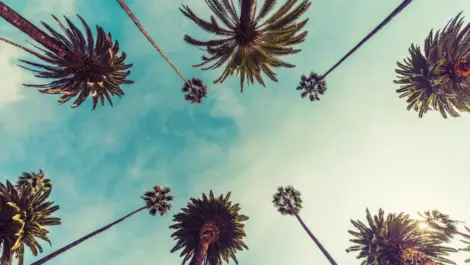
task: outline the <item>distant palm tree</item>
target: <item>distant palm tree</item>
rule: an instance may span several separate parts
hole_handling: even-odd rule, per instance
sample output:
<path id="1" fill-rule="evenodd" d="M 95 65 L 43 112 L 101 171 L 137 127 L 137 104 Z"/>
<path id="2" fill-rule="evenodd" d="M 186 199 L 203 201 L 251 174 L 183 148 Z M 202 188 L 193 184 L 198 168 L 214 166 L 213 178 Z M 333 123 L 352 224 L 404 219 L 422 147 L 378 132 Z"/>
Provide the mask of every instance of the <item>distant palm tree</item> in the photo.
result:
<path id="1" fill-rule="evenodd" d="M 222 260 L 229 263 L 229 258 L 233 259 L 237 265 L 238 263 L 235 255 L 238 250 L 249 249 L 242 241 L 246 235 L 244 229 L 244 221 L 248 220 L 247 216 L 238 214 L 241 209 L 237 203 L 233 205 L 229 200 L 230 196 L 230 192 L 223 196 L 223 194 L 216 198 L 211 190 L 208 198 L 203 192 L 202 199 L 191 198 L 190 201 L 182 211 L 174 216 L 173 220 L 174 224 L 169 227 L 176 230 L 171 236 L 177 241 L 171 252 L 173 253 L 183 248 L 180 256 L 184 256 L 183 265 L 188 261 L 193 265 L 218 265 L 222 264 Z"/>
<path id="2" fill-rule="evenodd" d="M 150 215 L 155 216 L 157 212 L 162 216 L 166 214 L 172 207 L 171 202 L 173 200 L 173 196 L 170 195 L 170 188 L 157 185 L 152 188 L 152 190 L 148 191 L 141 197 L 145 202 L 145 206 L 144 206 L 101 228 L 96 230 L 89 234 L 53 252 L 37 261 L 32 263 L 31 265 L 38 265 L 43 264 L 61 254 L 66 251 L 67 251 L 89 239 L 111 228 L 125 220 L 146 209 L 150 210 L 149 211 Z"/>
<path id="3" fill-rule="evenodd" d="M 273 197 L 273 203 L 274 205 L 282 215 L 294 215 L 307 233 L 328 260 L 332 265 L 337 265 L 336 261 L 332 257 L 319 241 L 308 228 L 300 217 L 299 213 L 302 207 L 302 201 L 300 192 L 291 186 L 284 187 L 279 187 Z"/>
<path id="4" fill-rule="evenodd" d="M 464 222 L 451 219 L 448 215 L 444 214 L 437 210 L 433 210 L 431 211 L 427 211 L 423 213 L 418 214 L 425 219 L 425 223 L 431 228 L 441 232 L 450 240 L 456 235 L 459 235 L 467 239 L 470 239 L 470 234 L 459 231 L 457 226 Z"/>
<path id="5" fill-rule="evenodd" d="M 117 0 L 119 4 L 142 33 L 152 45 L 160 54 L 165 60 L 174 70 L 180 77 L 184 82 L 182 90 L 185 96 L 185 100 L 193 104 L 200 104 L 203 98 L 207 97 L 208 88 L 200 78 L 194 78 L 187 80 L 171 60 L 165 55 L 163 51 L 156 43 L 141 24 L 134 14 L 123 0 Z"/>
<path id="6" fill-rule="evenodd" d="M 48 25 L 42 22 L 43 26 L 50 32 L 44 32 L 0 0 L 0 16 L 8 22 L 26 34 L 38 43 L 42 45 L 45 49 L 33 45 L 45 54 L 40 54 L 28 48 L 1 37 L 0 40 L 22 49 L 42 60 L 44 64 L 21 60 L 20 61 L 35 68 L 31 69 L 21 65 L 21 67 L 36 73 L 36 77 L 49 79 L 53 79 L 51 83 L 40 85 L 25 84 L 24 86 L 41 88 L 40 92 L 44 94 L 57 94 L 62 95 L 58 101 L 61 105 L 76 97 L 72 109 L 79 106 L 91 95 L 94 110 L 100 100 L 103 106 L 106 99 L 112 107 L 111 94 L 120 97 L 125 94 L 119 87 L 123 84 L 130 84 L 134 82 L 126 79 L 131 71 L 123 72 L 132 66 L 132 64 L 123 64 L 127 54 L 118 55 L 119 47 L 118 42 L 113 43 L 110 33 L 105 33 L 102 27 L 97 26 L 97 39 L 95 44 L 91 30 L 82 17 L 78 17 L 86 31 L 86 37 L 79 30 L 68 18 L 64 16 L 69 28 L 66 28 L 54 15 L 53 17 L 62 30 L 63 34 L 58 33 Z"/>
<path id="7" fill-rule="evenodd" d="M 404 0 L 398 7 L 364 38 L 345 55 L 334 65 L 327 71 L 322 75 L 313 72 L 308 76 L 302 75 L 299 84 L 296 89 L 301 91 L 301 98 L 308 97 L 310 101 L 314 102 L 320 100 L 320 95 L 323 95 L 327 89 L 325 78 L 332 72 L 341 64 L 355 52 L 365 43 L 372 37 L 377 33 L 386 25 L 397 15 L 407 7 L 413 0 Z"/>
<path id="8" fill-rule="evenodd" d="M 8 265 L 12 264 L 14 256 L 18 261 L 18 265 L 23 265 L 24 261 L 24 254 L 25 246 L 30 249 L 33 255 L 36 256 L 44 251 L 37 240 L 39 238 L 51 244 L 48 235 L 49 231 L 44 227 L 49 226 L 53 226 L 61 224 L 61 218 L 50 216 L 59 209 L 59 206 L 48 200 L 52 189 L 33 191 L 31 185 L 22 185 L 16 186 L 7 181 L 6 184 L 0 183 L 0 201 L 1 205 L 0 228 L 0 241 L 2 248 L 0 264 L 4 265 Z"/>
<path id="9" fill-rule="evenodd" d="M 212 70 L 220 67 L 225 63 L 225 68 L 221 76 L 213 83 L 223 83 L 226 78 L 235 74 L 240 76 L 240 88 L 242 92 L 246 77 L 248 83 L 253 84 L 255 80 L 265 87 L 261 74 L 265 74 L 272 80 L 277 82 L 276 74 L 271 68 L 285 67 L 291 68 L 296 66 L 280 60 L 279 56 L 294 54 L 302 51 L 291 46 L 304 42 L 307 35 L 307 31 L 300 32 L 309 19 L 298 22 L 301 15 L 307 11 L 311 4 L 310 0 L 302 0 L 300 4 L 294 7 L 298 0 L 286 0 L 281 7 L 268 18 L 266 17 L 274 7 L 276 0 L 265 0 L 258 14 L 256 10 L 256 0 L 239 0 L 239 16 L 232 0 L 206 0 L 207 5 L 211 9 L 215 16 L 211 16 L 209 22 L 200 18 L 188 7 L 184 5 L 180 9 L 183 14 L 201 28 L 222 38 L 214 40 L 201 41 L 185 35 L 184 40 L 191 45 L 205 48 L 209 56 L 202 56 L 202 63 L 192 66 L 200 67 L 210 64 L 201 70 Z"/>
<path id="10" fill-rule="evenodd" d="M 51 189 L 52 185 L 50 179 L 45 176 L 44 172 L 43 172 L 40 168 L 39 173 L 30 172 L 32 173 L 24 172 L 22 174 L 17 181 L 17 185 L 19 186 L 23 185 L 27 185 L 31 187 L 31 191 L 34 193 L 41 191 L 46 191 Z"/>
<path id="11" fill-rule="evenodd" d="M 394 83 L 400 85 L 400 88 L 396 90 L 400 98 L 406 98 L 408 103 L 407 110 L 413 109 L 418 112 L 421 119 L 426 112 L 433 109 L 439 111 L 444 118 L 447 118 L 447 114 L 453 117 L 460 116 L 458 112 L 470 112 L 470 23 L 465 24 L 460 12 L 455 18 L 449 21 L 442 31 L 430 32 L 425 41 L 424 48 L 424 55 L 418 45 L 412 44 L 409 49 L 410 57 L 406 58 L 403 63 L 397 62 L 398 68 L 396 72 L 398 76 Z"/>
<path id="12" fill-rule="evenodd" d="M 366 210 L 367 216 L 368 226 L 359 220 L 351 222 L 357 230 L 355 231 L 347 230 L 354 237 L 350 241 L 356 244 L 345 250 L 349 253 L 359 251 L 358 259 L 363 259 L 361 264 L 366 265 L 386 264 L 395 265 L 422 265 L 455 264 L 457 263 L 443 257 L 450 255 L 449 252 L 456 252 L 456 249 L 443 246 L 446 238 L 432 230 L 424 230 L 420 228 L 419 222 L 402 213 L 398 214 L 389 214 L 385 217 L 384 212 L 381 208 L 378 215 L 372 217 L 368 209 Z"/>

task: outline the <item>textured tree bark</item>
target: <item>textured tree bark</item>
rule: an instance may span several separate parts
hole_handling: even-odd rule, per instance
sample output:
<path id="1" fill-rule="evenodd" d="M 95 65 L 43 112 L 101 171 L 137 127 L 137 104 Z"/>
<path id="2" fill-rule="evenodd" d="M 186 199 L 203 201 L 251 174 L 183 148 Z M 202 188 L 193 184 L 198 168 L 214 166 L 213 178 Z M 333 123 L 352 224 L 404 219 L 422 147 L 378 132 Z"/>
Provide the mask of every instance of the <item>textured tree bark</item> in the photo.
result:
<path id="1" fill-rule="evenodd" d="M 85 236 L 59 249 L 35 262 L 34 262 L 30 265 L 40 265 L 45 263 L 53 258 L 74 247 L 85 241 L 90 238 L 100 233 L 105 231 L 110 228 L 140 212 L 148 208 L 144 206 L 111 223 Z"/>
<path id="2" fill-rule="evenodd" d="M 436 263 L 429 257 L 423 253 L 411 248 L 405 248 L 400 254 L 400 260 L 401 265 L 436 265 Z"/>
<path id="3" fill-rule="evenodd" d="M 62 58 L 65 54 L 67 49 L 59 43 L 54 40 L 53 38 L 30 22 L 8 6 L 0 0 L 0 16 L 12 25 L 29 36 L 31 38 L 56 54 Z"/>
<path id="4" fill-rule="evenodd" d="M 244 29 L 248 29 L 250 25 L 252 19 L 251 15 L 251 11 L 254 6 L 256 0 L 242 0 L 241 5 L 240 22 L 243 30 Z"/>
<path id="5" fill-rule="evenodd" d="M 206 240 L 201 240 L 199 244 L 199 247 L 196 255 L 193 259 L 190 265 L 202 265 L 206 257 L 208 248 L 210 244 L 210 241 Z"/>

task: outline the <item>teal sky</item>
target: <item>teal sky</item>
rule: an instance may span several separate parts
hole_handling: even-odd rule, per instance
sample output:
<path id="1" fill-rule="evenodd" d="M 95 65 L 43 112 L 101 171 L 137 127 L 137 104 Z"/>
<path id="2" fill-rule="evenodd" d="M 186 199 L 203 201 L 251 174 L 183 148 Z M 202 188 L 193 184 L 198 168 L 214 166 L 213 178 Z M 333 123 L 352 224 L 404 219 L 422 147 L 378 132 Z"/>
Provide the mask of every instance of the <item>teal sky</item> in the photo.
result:
<path id="1" fill-rule="evenodd" d="M 436 112 L 430 112 L 421 120 L 415 112 L 406 111 L 406 103 L 396 95 L 394 82 L 396 61 L 404 59 L 412 42 L 422 45 L 431 28 L 441 28 L 460 11 L 470 18 L 469 0 L 415 0 L 395 19 L 327 78 L 328 90 L 319 103 L 301 99 L 295 88 L 302 73 L 325 71 L 393 10 L 402 1 L 344 0 L 313 1 L 309 11 L 308 40 L 300 46 L 304 51 L 285 59 L 298 67 L 278 70 L 279 83 L 268 82 L 266 88 L 251 85 L 241 95 L 237 79 L 229 78 L 223 85 L 211 85 L 221 70 L 203 72 L 190 66 L 198 62 L 203 52 L 181 41 L 185 33 L 208 38 L 208 34 L 197 28 L 179 13 L 180 0 L 129 0 L 128 4 L 154 39 L 187 77 L 200 77 L 210 86 L 210 93 L 203 105 L 191 105 L 183 100 L 181 80 L 146 40 L 114 0 L 3 0 L 33 22 L 55 24 L 49 14 L 68 15 L 79 24 L 75 14 L 83 16 L 90 25 L 99 24 L 112 33 L 128 56 L 128 62 L 134 63 L 131 78 L 137 83 L 124 88 L 127 96 L 115 100 L 115 107 L 99 108 L 92 113 L 90 101 L 75 110 L 57 104 L 55 96 L 41 96 L 35 89 L 21 87 L 24 82 L 42 82 L 16 66 L 18 59 L 32 57 L 18 49 L 0 43 L 0 175 L 14 181 L 21 172 L 43 169 L 54 182 L 53 198 L 61 207 L 59 213 L 64 225 L 51 228 L 52 249 L 44 244 L 47 253 L 142 206 L 141 194 L 155 184 L 170 185 L 176 198 L 171 214 L 164 217 L 153 217 L 142 213 L 51 261 L 49 265 L 123 265 L 180 264 L 179 255 L 168 253 L 173 246 L 169 228 L 173 214 L 186 205 L 187 199 L 212 189 L 218 194 L 232 191 L 232 199 L 241 204 L 242 212 L 250 217 L 246 227 L 249 250 L 237 254 L 241 265 L 258 264 L 318 265 L 328 263 L 294 218 L 279 216 L 271 204 L 271 197 L 277 186 L 291 184 L 302 192 L 305 206 L 300 215 L 340 265 L 359 264 L 354 254 L 348 254 L 350 219 L 364 219 L 366 206 L 375 214 L 381 206 L 387 212 L 406 212 L 413 215 L 418 211 L 437 208 L 456 219 L 470 221 L 469 200 L 470 179 L 468 174 L 470 115 L 445 120 Z M 0 24 L 1 35 L 23 44 L 27 37 L 2 20 Z M 208 17 L 209 11 L 203 0 L 185 0 L 186 4 L 202 17 Z M 455 262 L 460 265 L 469 254 L 454 255 Z M 26 264 L 38 259 L 27 255 Z"/>

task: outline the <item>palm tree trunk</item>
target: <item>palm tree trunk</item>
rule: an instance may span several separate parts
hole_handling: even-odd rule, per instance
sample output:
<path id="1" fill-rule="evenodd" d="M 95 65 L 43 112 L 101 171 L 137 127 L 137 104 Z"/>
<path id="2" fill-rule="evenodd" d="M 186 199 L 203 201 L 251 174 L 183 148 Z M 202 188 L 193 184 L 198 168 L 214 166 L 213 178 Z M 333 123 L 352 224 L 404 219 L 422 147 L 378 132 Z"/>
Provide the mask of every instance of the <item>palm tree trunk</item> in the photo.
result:
<path id="1" fill-rule="evenodd" d="M 195 257 L 193 259 L 190 265 L 202 265 L 206 257 L 208 248 L 210 244 L 210 241 L 206 240 L 201 240 L 199 244 L 199 247 Z"/>
<path id="2" fill-rule="evenodd" d="M 301 225 L 314 242 L 318 247 L 324 255 L 327 258 L 331 265 L 337 265 L 336 261 L 330 255 L 320 242 L 313 234 L 305 224 L 298 214 L 297 213 L 293 208 L 290 202 L 288 202 L 288 204 L 292 212 L 295 216 Z"/>
<path id="3" fill-rule="evenodd" d="M 12 25 L 29 36 L 31 38 L 42 45 L 61 57 L 65 55 L 67 49 L 64 47 L 45 32 L 41 30 L 29 21 L 23 17 L 0 0 L 0 16 Z"/>
<path id="4" fill-rule="evenodd" d="M 74 247 L 85 241 L 90 238 L 93 237 L 98 234 L 107 230 L 134 215 L 146 209 L 148 207 L 144 206 L 111 223 L 85 236 L 61 248 L 33 263 L 30 265 L 40 265 L 45 263 L 53 258 Z"/>
<path id="5" fill-rule="evenodd" d="M 244 29 L 248 29 L 250 25 L 252 17 L 251 16 L 251 12 L 254 6 L 256 0 L 240 0 L 242 1 L 241 3 L 240 22 L 243 30 Z"/>
<path id="6" fill-rule="evenodd" d="M 412 248 L 405 248 L 400 254 L 400 265 L 418 265 L 416 264 L 423 265 L 436 265 L 436 262 L 435 262 L 429 257 L 423 253 Z"/>
<path id="7" fill-rule="evenodd" d="M 187 84 L 187 80 L 171 60 L 165 55 L 163 51 L 156 43 L 144 28 L 124 1 L 125 0 L 117 0 L 120 5 L 127 14 L 139 29 L 141 32 L 153 46 L 180 77 Z"/>
<path id="8" fill-rule="evenodd" d="M 411 0 L 405 0 L 387 17 L 375 28 L 364 38 L 355 46 L 344 56 L 321 77 L 320 80 L 324 80 L 323 79 L 334 70 L 350 56 L 359 48 L 373 36 L 387 24 L 398 14 L 413 1 Z"/>

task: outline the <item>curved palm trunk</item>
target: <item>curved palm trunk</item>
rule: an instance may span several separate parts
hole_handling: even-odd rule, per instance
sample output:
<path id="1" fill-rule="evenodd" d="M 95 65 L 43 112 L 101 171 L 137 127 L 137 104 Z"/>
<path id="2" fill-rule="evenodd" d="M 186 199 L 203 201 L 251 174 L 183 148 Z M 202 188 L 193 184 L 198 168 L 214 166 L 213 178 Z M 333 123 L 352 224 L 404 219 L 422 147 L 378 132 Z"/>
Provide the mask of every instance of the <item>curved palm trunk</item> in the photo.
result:
<path id="1" fill-rule="evenodd" d="M 192 261 L 190 265 L 202 265 L 204 261 L 207 254 L 207 251 L 210 244 L 210 241 L 206 240 L 201 240 L 199 244 L 198 250 Z"/>
<path id="2" fill-rule="evenodd" d="M 323 75 L 320 79 L 323 80 L 329 74 L 334 70 L 350 56 L 359 48 L 373 36 L 387 24 L 398 14 L 407 6 L 413 1 L 411 0 L 405 0 L 387 17 L 375 28 L 354 47 Z"/>
<path id="3" fill-rule="evenodd" d="M 85 236 L 59 249 L 50 254 L 31 264 L 32 265 L 38 265 L 43 264 L 55 257 L 72 248 L 76 246 L 90 238 L 93 237 L 98 234 L 107 230 L 134 215 L 148 208 L 144 206 L 111 223 Z"/>
<path id="4" fill-rule="evenodd" d="M 65 55 L 67 49 L 57 42 L 51 37 L 46 33 L 37 27 L 18 13 L 1 1 L 0 2 L 0 16 L 12 25 L 29 36 L 31 38 L 42 45 L 61 57 Z"/>
<path id="5" fill-rule="evenodd" d="M 174 70 L 181 78 L 187 84 L 187 80 L 171 60 L 165 55 L 163 51 L 156 43 L 144 28 L 124 1 L 122 0 L 117 0 L 119 4 L 131 19 L 141 32 L 153 46 Z"/>
<path id="6" fill-rule="evenodd" d="M 436 262 L 435 262 L 429 257 L 423 253 L 412 248 L 408 248 L 403 250 L 400 254 L 400 265 L 436 265 Z"/>
<path id="7" fill-rule="evenodd" d="M 251 12 L 254 7 L 255 3 L 256 0 L 240 0 L 241 2 L 240 22 L 243 29 L 245 29 L 249 28 L 251 21 L 252 17 L 251 16 Z"/>
<path id="8" fill-rule="evenodd" d="M 323 246 L 320 242 L 313 234 L 305 224 L 298 214 L 294 211 L 292 206 L 289 202 L 288 204 L 289 206 L 295 216 L 301 225 L 314 242 L 318 247 L 324 255 L 332 265 L 337 265 L 337 263 Z"/>

